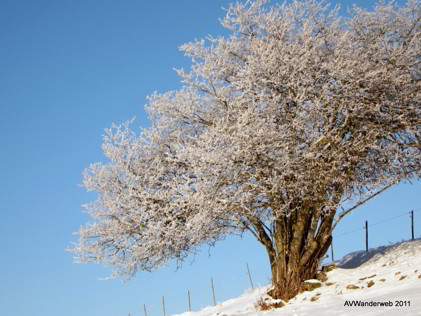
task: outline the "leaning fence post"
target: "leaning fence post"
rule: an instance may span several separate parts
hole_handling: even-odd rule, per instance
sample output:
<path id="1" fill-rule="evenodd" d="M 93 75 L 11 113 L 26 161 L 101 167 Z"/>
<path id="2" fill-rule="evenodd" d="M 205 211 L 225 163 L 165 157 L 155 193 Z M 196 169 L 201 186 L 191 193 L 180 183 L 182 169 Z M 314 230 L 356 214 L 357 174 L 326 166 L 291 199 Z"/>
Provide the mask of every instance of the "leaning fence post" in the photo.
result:
<path id="1" fill-rule="evenodd" d="M 412 209 L 411 214 L 411 228 L 412 236 L 412 240 L 414 240 L 414 212 Z"/>
<path id="2" fill-rule="evenodd" d="M 365 221 L 366 238 L 366 252 L 368 252 L 368 221 Z"/>
<path id="3" fill-rule="evenodd" d="M 331 249 L 332 263 L 334 262 L 334 258 L 333 243 L 333 239 L 331 242 Z"/>
<path id="4" fill-rule="evenodd" d="M 215 293 L 213 279 L 211 278 L 212 291 L 213 295 L 213 302 L 216 307 L 216 305 Z"/>
<path id="5" fill-rule="evenodd" d="M 188 289 L 188 300 L 189 308 L 189 312 L 191 312 L 191 299 L 190 292 Z"/>
<path id="6" fill-rule="evenodd" d="M 147 316 L 147 313 L 146 306 L 144 303 L 144 312 L 145 316 Z"/>
<path id="7" fill-rule="evenodd" d="M 166 316 L 165 307 L 165 303 L 164 296 L 162 296 L 162 303 L 163 311 L 163 315 Z"/>
<path id="8" fill-rule="evenodd" d="M 252 289 L 254 289 L 253 282 L 252 283 L 252 278 L 248 263 L 246 263 L 248 272 L 249 279 L 251 284 Z"/>

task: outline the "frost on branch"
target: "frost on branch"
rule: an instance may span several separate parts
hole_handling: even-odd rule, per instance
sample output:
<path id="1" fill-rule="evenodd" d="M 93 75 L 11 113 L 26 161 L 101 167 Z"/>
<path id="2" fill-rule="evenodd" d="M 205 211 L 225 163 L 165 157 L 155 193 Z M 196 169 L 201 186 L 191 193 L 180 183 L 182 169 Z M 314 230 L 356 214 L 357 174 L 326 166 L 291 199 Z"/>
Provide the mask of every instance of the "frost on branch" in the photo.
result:
<path id="1" fill-rule="evenodd" d="M 136 135 L 127 124 L 107 130 L 102 149 L 111 162 L 94 164 L 85 172 L 84 187 L 98 192 L 98 201 L 85 207 L 93 222 L 81 228 L 79 240 L 73 250 L 79 262 L 102 262 L 113 266 L 115 275 L 131 277 L 139 270 L 154 270 L 174 259 L 182 261 L 204 244 L 212 245 L 227 234 L 240 234 L 249 230 L 267 248 L 271 264 L 281 256 L 297 259 L 303 265 L 319 260 L 320 252 L 329 242 L 335 218 L 338 222 L 346 212 L 335 214 L 339 207 L 358 205 L 388 187 L 405 180 L 417 179 L 420 175 L 421 99 L 420 0 L 411 0 L 402 8 L 391 2 L 380 2 L 372 12 L 353 6 L 350 18 L 338 17 L 339 8 L 330 9 L 328 5 L 311 0 L 267 8 L 265 0 L 230 5 L 221 24 L 233 32 L 229 38 L 217 37 L 186 44 L 180 48 L 194 61 L 191 71 L 177 70 L 185 85 L 181 90 L 150 95 L 147 109 L 154 126 Z M 300 235 L 305 242 L 294 243 Z"/>

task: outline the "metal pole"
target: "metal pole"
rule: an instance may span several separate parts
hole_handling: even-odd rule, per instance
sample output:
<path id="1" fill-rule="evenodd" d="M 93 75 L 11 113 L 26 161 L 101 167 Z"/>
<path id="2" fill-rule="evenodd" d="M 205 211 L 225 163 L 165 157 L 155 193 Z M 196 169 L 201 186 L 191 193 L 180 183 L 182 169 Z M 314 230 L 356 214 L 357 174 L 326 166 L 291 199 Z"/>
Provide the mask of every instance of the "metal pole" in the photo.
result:
<path id="1" fill-rule="evenodd" d="M 246 263 L 248 272 L 249 279 L 251 284 L 252 289 L 254 289 L 254 286 L 253 285 L 251 273 L 249 268 L 248 263 Z"/>
<path id="2" fill-rule="evenodd" d="M 366 252 L 368 252 L 368 221 L 365 221 L 366 238 Z"/>
<path id="3" fill-rule="evenodd" d="M 189 308 L 189 312 L 191 312 L 191 299 L 190 292 L 188 289 L 188 300 Z"/>
<path id="4" fill-rule="evenodd" d="M 414 212 L 412 209 L 411 214 L 411 224 L 412 236 L 412 240 L 414 240 Z"/>
<path id="5" fill-rule="evenodd" d="M 166 316 L 165 307 L 165 303 L 164 296 L 162 296 L 162 302 L 163 312 L 164 316 Z"/>
<path id="6" fill-rule="evenodd" d="M 213 279 L 211 278 L 212 291 L 213 295 L 213 302 L 216 307 L 216 305 L 215 293 Z"/>
<path id="7" fill-rule="evenodd" d="M 144 312 L 145 316 L 149 316 L 147 314 L 146 306 L 144 303 Z"/>
<path id="8" fill-rule="evenodd" d="M 334 256 L 333 245 L 333 241 L 332 239 L 331 246 L 331 250 L 332 262 L 334 262 Z"/>

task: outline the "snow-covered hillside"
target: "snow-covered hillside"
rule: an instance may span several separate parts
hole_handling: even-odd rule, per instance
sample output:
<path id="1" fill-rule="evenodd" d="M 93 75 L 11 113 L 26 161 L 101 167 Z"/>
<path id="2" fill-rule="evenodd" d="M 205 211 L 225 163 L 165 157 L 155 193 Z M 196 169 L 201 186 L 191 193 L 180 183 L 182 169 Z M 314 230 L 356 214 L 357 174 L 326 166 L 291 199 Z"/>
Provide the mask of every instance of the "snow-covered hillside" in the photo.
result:
<path id="1" fill-rule="evenodd" d="M 236 315 L 247 316 L 256 315 L 260 316 L 267 315 L 292 315 L 296 316 L 313 315 L 411 315 L 421 315 L 421 239 L 413 241 L 400 243 L 390 246 L 372 249 L 368 252 L 362 251 L 352 253 L 345 257 L 339 264 L 340 268 L 335 269 L 327 273 L 328 278 L 321 287 L 309 292 L 302 293 L 291 300 L 283 307 L 260 312 L 256 308 L 256 301 L 264 301 L 267 288 L 260 288 L 234 299 L 229 300 L 218 305 L 209 307 L 197 312 L 187 312 L 180 315 L 185 316 L 227 316 Z"/>

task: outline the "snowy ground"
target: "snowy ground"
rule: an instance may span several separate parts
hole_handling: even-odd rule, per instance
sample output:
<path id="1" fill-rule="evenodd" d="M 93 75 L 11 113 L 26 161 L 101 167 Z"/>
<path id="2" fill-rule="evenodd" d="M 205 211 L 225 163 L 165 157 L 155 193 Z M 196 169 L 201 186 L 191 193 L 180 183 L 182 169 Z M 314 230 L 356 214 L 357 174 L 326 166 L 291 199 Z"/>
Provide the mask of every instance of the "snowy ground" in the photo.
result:
<path id="1" fill-rule="evenodd" d="M 341 267 L 327 273 L 328 280 L 322 283 L 321 287 L 309 292 L 304 292 L 288 302 L 284 307 L 265 311 L 257 311 L 255 305 L 258 300 L 265 298 L 264 294 L 267 288 L 260 288 L 234 299 L 229 300 L 218 305 L 209 307 L 197 312 L 187 312 L 180 315 L 185 316 L 249 316 L 253 315 L 266 316 L 289 315 L 294 316 L 317 315 L 400 315 L 421 315 L 421 239 L 410 242 L 405 242 L 390 246 L 372 249 L 368 252 L 362 251 L 351 253 L 340 262 Z M 361 302 L 377 306 L 351 306 Z M 350 285 L 356 285 L 359 289 L 346 289 Z M 387 303 L 393 306 L 380 306 L 378 305 Z M 368 287 L 370 281 L 375 283 Z"/>

